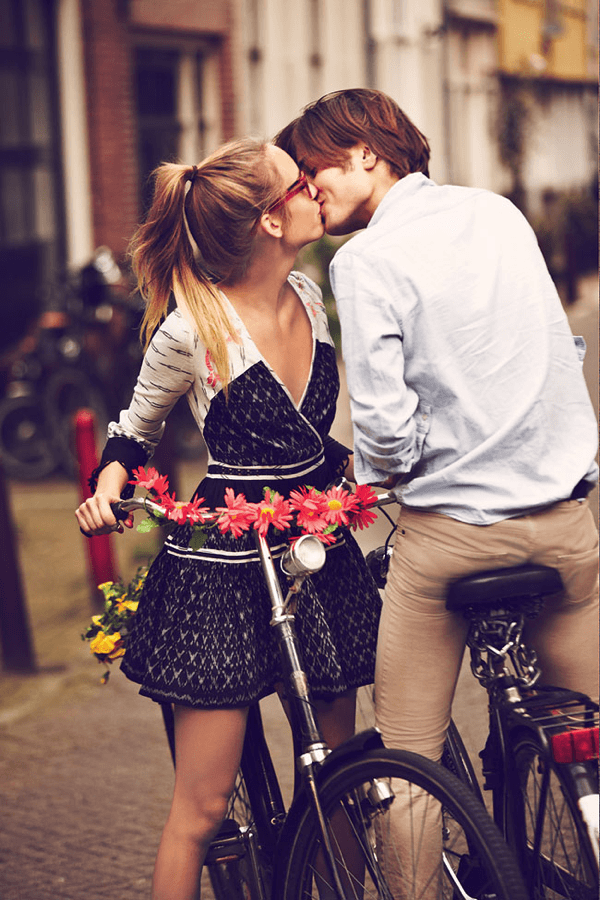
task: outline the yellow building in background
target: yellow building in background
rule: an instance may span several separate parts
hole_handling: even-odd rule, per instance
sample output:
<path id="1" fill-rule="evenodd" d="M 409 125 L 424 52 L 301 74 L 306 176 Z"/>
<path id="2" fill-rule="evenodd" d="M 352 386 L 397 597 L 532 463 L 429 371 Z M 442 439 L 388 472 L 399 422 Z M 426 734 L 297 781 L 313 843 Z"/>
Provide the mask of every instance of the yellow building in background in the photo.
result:
<path id="1" fill-rule="evenodd" d="M 597 19 L 588 0 L 505 0 L 498 0 L 498 25 L 499 69 L 507 75 L 534 76 L 567 81 L 594 81 L 597 75 L 598 57 Z"/>

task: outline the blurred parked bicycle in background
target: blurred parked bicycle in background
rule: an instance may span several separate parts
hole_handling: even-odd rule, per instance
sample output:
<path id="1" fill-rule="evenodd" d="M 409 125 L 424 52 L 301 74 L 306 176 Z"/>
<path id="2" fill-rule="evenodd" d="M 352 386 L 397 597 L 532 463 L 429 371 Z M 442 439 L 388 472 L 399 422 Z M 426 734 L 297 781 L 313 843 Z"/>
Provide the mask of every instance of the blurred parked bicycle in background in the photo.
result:
<path id="1" fill-rule="evenodd" d="M 58 470 L 70 476 L 74 474 L 75 462 L 72 447 L 72 418 L 77 409 L 87 407 L 95 413 L 99 432 L 103 432 L 109 418 L 115 416 L 131 392 L 139 367 L 142 353 L 138 333 L 142 310 L 138 299 L 132 295 L 130 285 L 107 247 L 99 247 L 88 265 L 61 283 L 49 287 L 43 301 L 43 309 L 32 329 L 0 358 L 0 372 L 2 395 L 0 403 L 0 455 L 8 475 L 20 479 L 41 479 Z"/>
<path id="2" fill-rule="evenodd" d="M 77 470 L 73 444 L 73 416 L 78 409 L 87 408 L 95 412 L 97 437 L 103 441 L 108 421 L 117 418 L 121 409 L 127 407 L 143 356 L 138 332 L 144 308 L 138 294 L 134 294 L 128 277 L 118 266 L 109 247 L 99 247 L 90 263 L 60 283 L 48 287 L 41 313 L 28 333 L 0 356 L 0 457 L 8 477 L 24 480 L 39 480 L 57 471 L 72 478 Z M 194 458 L 203 451 L 186 404 L 179 404 L 173 427 L 176 455 L 180 458 Z"/>

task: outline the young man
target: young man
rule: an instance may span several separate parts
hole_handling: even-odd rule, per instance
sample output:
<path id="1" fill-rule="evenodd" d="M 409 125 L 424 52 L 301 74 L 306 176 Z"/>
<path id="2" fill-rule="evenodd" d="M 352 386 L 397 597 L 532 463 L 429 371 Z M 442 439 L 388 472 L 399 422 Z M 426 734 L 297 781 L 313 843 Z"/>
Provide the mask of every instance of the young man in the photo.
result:
<path id="1" fill-rule="evenodd" d="M 356 89 L 329 94 L 311 105 L 277 136 L 276 143 L 292 155 L 317 188 L 326 233 L 342 236 L 364 228 L 337 251 L 329 272 L 339 314 L 354 429 L 356 481 L 395 487 L 401 507 L 379 635 L 376 687 L 377 720 L 387 746 L 408 748 L 439 760 L 465 644 L 464 620 L 445 610 L 444 597 L 448 581 L 478 571 L 533 562 L 558 568 L 565 591 L 548 600 L 544 613 L 530 625 L 529 637 L 539 656 L 544 681 L 598 695 L 598 535 L 586 497 L 597 479 L 595 418 L 584 382 L 577 348 L 531 227 L 507 199 L 481 189 L 438 185 L 428 178 L 429 143 L 391 98 L 377 91 Z"/>

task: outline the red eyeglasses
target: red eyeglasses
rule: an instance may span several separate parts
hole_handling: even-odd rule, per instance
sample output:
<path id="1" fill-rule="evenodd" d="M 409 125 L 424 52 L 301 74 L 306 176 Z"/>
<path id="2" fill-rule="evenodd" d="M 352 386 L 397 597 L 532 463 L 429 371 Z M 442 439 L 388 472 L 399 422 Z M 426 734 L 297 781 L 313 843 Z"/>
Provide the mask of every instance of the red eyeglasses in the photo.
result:
<path id="1" fill-rule="evenodd" d="M 270 213 L 277 210 L 295 196 L 305 190 L 311 199 L 313 198 L 310 185 L 305 174 L 301 174 L 299 178 L 289 187 L 283 197 L 267 208 L 265 212 Z"/>

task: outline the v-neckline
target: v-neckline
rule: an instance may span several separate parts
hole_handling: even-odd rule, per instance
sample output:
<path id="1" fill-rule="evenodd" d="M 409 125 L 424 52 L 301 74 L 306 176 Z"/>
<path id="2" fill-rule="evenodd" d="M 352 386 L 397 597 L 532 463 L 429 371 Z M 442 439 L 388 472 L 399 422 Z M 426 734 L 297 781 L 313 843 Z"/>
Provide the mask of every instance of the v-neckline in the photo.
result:
<path id="1" fill-rule="evenodd" d="M 288 282 L 299 298 L 310 325 L 312 342 L 311 361 L 306 383 L 298 403 L 294 399 L 290 390 L 259 349 L 240 315 L 229 298 L 222 289 L 219 289 L 221 294 L 225 299 L 229 307 L 240 326 L 240 330 L 248 343 L 252 345 L 257 355 L 274 378 L 285 392 L 295 409 L 300 412 L 312 379 L 316 348 L 316 336 L 314 323 L 300 290 L 291 278 L 287 278 Z"/>

